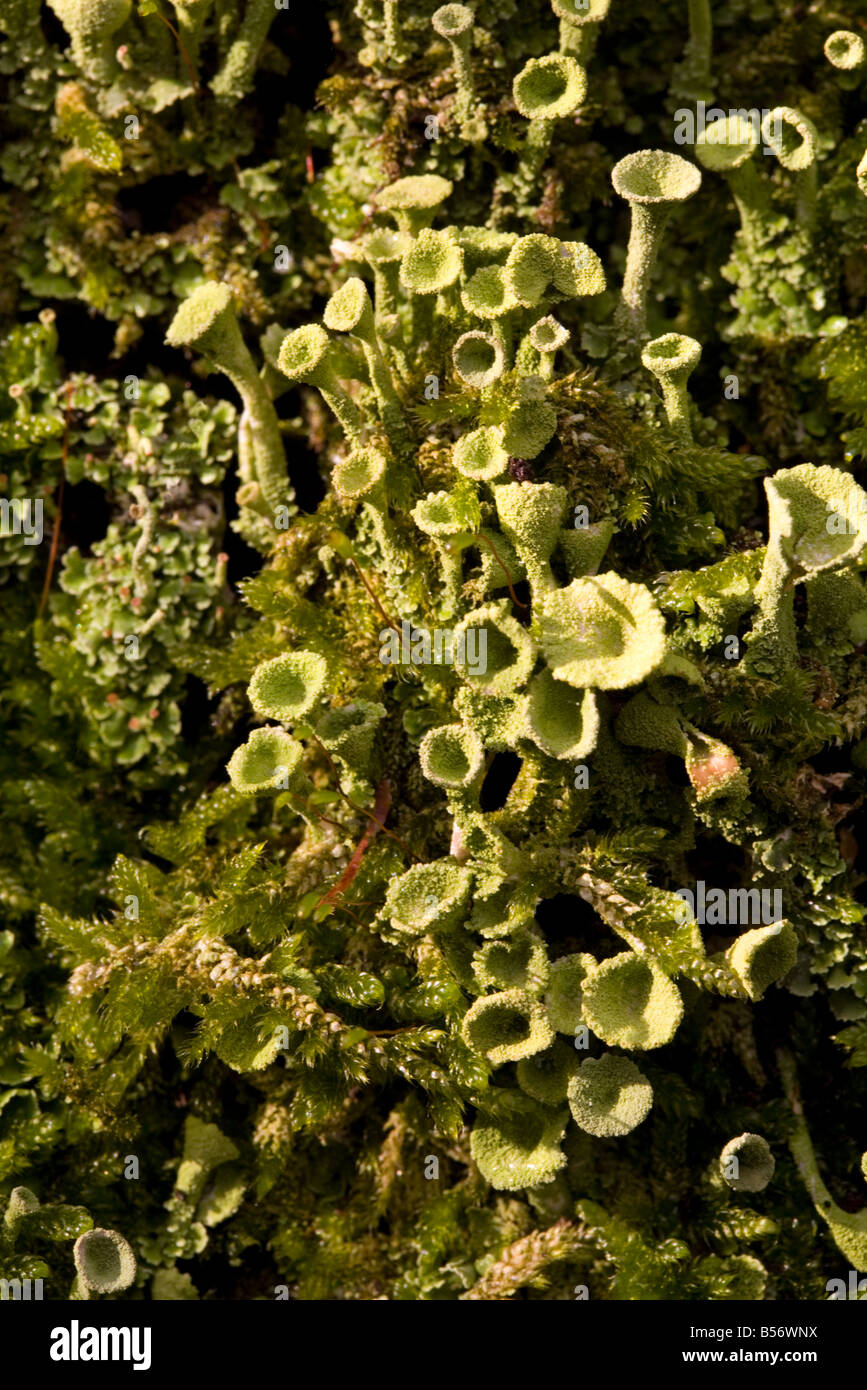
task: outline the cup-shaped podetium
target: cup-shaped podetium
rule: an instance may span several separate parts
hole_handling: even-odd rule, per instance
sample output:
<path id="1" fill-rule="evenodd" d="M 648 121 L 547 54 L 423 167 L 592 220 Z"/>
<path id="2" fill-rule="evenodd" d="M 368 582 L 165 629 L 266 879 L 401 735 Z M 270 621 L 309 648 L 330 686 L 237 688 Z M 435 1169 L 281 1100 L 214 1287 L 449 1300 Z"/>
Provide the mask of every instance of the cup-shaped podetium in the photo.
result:
<path id="1" fill-rule="evenodd" d="M 580 688 L 623 689 L 641 682 L 661 663 L 665 654 L 665 623 L 649 589 L 609 572 L 598 576 L 576 579 L 563 588 L 546 591 L 539 596 L 535 621 L 540 647 L 554 677 Z"/>
<path id="2" fill-rule="evenodd" d="M 812 121 L 795 107 L 779 106 L 765 113 L 762 119 L 761 130 L 765 145 L 771 149 L 782 167 L 796 175 L 798 199 L 798 219 L 809 227 L 814 223 L 816 213 L 818 133 Z"/>
<path id="3" fill-rule="evenodd" d="M 848 472 L 825 465 L 803 464 L 778 471 L 765 481 L 769 510 L 769 543 L 781 548 L 791 566 L 794 577 L 808 577 L 855 559 L 867 544 L 867 493 Z"/>
<path id="4" fill-rule="evenodd" d="M 387 460 L 384 454 L 372 447 L 355 450 L 335 465 L 331 475 L 334 488 L 340 497 L 350 501 L 373 497 L 379 492 L 386 476 Z"/>
<path id="5" fill-rule="evenodd" d="M 583 64 L 592 58 L 599 26 L 608 14 L 611 0 L 551 0 L 552 10 L 560 21 L 560 51 L 577 57 Z"/>
<path id="6" fill-rule="evenodd" d="M 754 156 L 760 144 L 758 121 L 747 119 L 744 114 L 734 113 L 709 122 L 699 134 L 695 143 L 695 156 L 704 169 L 721 174 L 726 178 L 739 213 L 742 234 L 748 242 L 754 241 L 762 229 L 769 214 L 769 203 L 767 191 L 757 172 Z"/>
<path id="7" fill-rule="evenodd" d="M 403 936 L 420 937 L 434 931 L 447 931 L 460 924 L 467 912 L 473 876 L 469 869 L 451 857 L 413 866 L 391 882 L 387 891 L 383 912 L 394 930 Z"/>
<path id="8" fill-rule="evenodd" d="M 548 1106 L 558 1105 L 566 1100 L 569 1082 L 577 1070 L 580 1061 L 576 1051 L 560 1038 L 556 1038 L 553 1044 L 543 1052 L 517 1062 L 516 1075 L 521 1090 L 534 1099 Z"/>
<path id="9" fill-rule="evenodd" d="M 431 295 L 443 292 L 458 281 L 463 268 L 463 251 L 451 233 L 444 230 L 440 231 L 424 228 L 418 235 L 400 264 L 400 282 L 404 290 L 411 295 Z"/>
<path id="10" fill-rule="evenodd" d="M 304 650 L 282 654 L 263 662 L 254 671 L 248 689 L 248 697 L 253 708 L 260 716 L 276 719 L 286 724 L 302 720 L 315 706 L 323 691 L 327 674 L 327 663 L 321 655 L 313 651 Z"/>
<path id="11" fill-rule="evenodd" d="M 672 431 L 686 442 L 691 442 L 692 436 L 689 412 L 689 398 L 687 390 L 687 381 L 700 360 L 702 348 L 697 340 L 682 334 L 668 333 L 647 343 L 642 351 L 641 360 L 646 369 L 652 372 L 660 383 L 667 420 Z"/>
<path id="12" fill-rule="evenodd" d="M 581 691 L 564 682 L 556 680 L 546 667 L 530 683 L 522 704 L 522 732 L 545 753 L 554 758 L 573 761 L 587 757 L 595 748 L 599 730 L 599 715 L 593 690 Z"/>
<path id="13" fill-rule="evenodd" d="M 699 162 L 705 169 L 725 175 L 732 173 L 751 160 L 759 145 L 759 137 L 755 122 L 736 112 L 708 122 L 698 135 L 695 142 L 695 154 Z"/>
<path id="14" fill-rule="evenodd" d="M 748 667 L 760 674 L 780 672 L 799 659 L 792 582 L 813 577 L 824 571 L 836 569 L 852 560 L 867 546 L 867 495 L 850 474 L 826 465 L 805 464 L 778 471 L 764 482 L 768 503 L 768 539 L 761 574 L 755 592 L 760 611 L 750 636 L 746 660 Z"/>
<path id="15" fill-rule="evenodd" d="M 640 342 L 647 336 L 647 301 L 651 279 L 666 223 L 673 208 L 697 193 L 701 183 L 701 171 L 679 155 L 659 150 L 641 150 L 626 156 L 614 166 L 611 176 L 616 193 L 631 204 L 631 224 L 626 266 L 617 319 L 633 341 Z"/>
<path id="16" fill-rule="evenodd" d="M 587 80 L 585 70 L 574 58 L 558 53 L 552 53 L 539 58 L 530 59 L 513 80 L 513 97 L 519 113 L 530 121 L 552 121 L 572 115 L 585 99 L 587 91 Z"/>
<path id="17" fill-rule="evenodd" d="M 725 954 L 726 961 L 737 976 L 752 1001 L 757 1002 L 772 984 L 776 983 L 793 969 L 797 961 L 798 944 L 797 935 L 790 922 L 782 920 L 770 925 L 752 929 L 742 934 Z"/>
<path id="18" fill-rule="evenodd" d="M 653 1093 L 651 1084 L 630 1058 L 605 1052 L 599 1059 L 586 1058 L 568 1082 L 567 1096 L 572 1116 L 579 1128 L 596 1137 L 605 1138 L 619 1137 L 629 1133 L 642 1123 L 652 1109 Z"/>
<path id="19" fill-rule="evenodd" d="M 482 987 L 501 990 L 516 988 L 538 995 L 548 982 L 549 964 L 543 940 L 537 931 L 520 930 L 506 940 L 494 940 L 484 943 L 473 956 L 473 970 Z"/>
<path id="20" fill-rule="evenodd" d="M 279 422 L 271 397 L 242 337 L 229 287 L 221 282 L 206 282 L 198 287 L 178 308 L 166 334 L 166 342 L 173 347 L 187 346 L 205 354 L 230 380 L 243 400 L 245 430 L 256 481 L 268 508 L 276 508 L 286 503 L 288 487 L 285 456 Z"/>
<path id="21" fill-rule="evenodd" d="M 199 286 L 179 306 L 166 333 L 166 342 L 173 347 L 188 346 L 212 357 L 219 367 L 227 372 L 237 367 L 245 351 L 235 313 L 232 292 L 226 283 L 209 281 Z"/>
<path id="22" fill-rule="evenodd" d="M 375 196 L 376 210 L 388 213 L 393 216 L 399 232 L 414 237 L 424 228 L 429 226 L 437 210 L 451 194 L 453 187 L 452 181 L 435 174 L 405 176 L 392 183 Z"/>
<path id="23" fill-rule="evenodd" d="M 355 440 L 359 437 L 362 421 L 358 407 L 339 382 L 332 360 L 332 343 L 326 330 L 320 324 L 310 324 L 298 328 L 287 334 L 282 343 L 277 361 L 280 371 L 289 379 L 316 387 L 336 416 L 348 437 Z"/>
<path id="24" fill-rule="evenodd" d="M 378 727 L 387 712 L 383 704 L 366 700 L 355 700 L 344 706 L 326 712 L 316 726 L 316 734 L 321 743 L 357 775 L 366 775 Z"/>
<path id="25" fill-rule="evenodd" d="M 478 734 L 465 724 L 450 724 L 430 729 L 422 739 L 419 750 L 420 763 L 425 777 L 436 785 L 449 790 L 456 790 L 469 786 L 481 771 L 484 759 L 484 746 Z"/>
<path id="26" fill-rule="evenodd" d="M 555 407 L 545 399 L 532 399 L 532 385 L 543 386 L 541 378 L 528 377 L 522 381 L 521 388 L 529 397 L 510 406 L 503 422 L 503 443 L 510 456 L 523 460 L 535 459 L 553 438 L 557 430 L 557 412 Z"/>
<path id="27" fill-rule="evenodd" d="M 532 308 L 537 306 L 553 281 L 561 246 L 557 238 L 541 233 L 531 233 L 517 240 L 510 249 L 504 266 L 506 282 L 512 294 L 523 307 Z"/>
<path id="28" fill-rule="evenodd" d="M 583 1008 L 583 985 L 588 975 L 597 963 L 594 957 L 588 953 L 574 953 L 557 959 L 551 966 L 548 985 L 544 1000 L 550 1024 L 557 1032 L 573 1036 L 584 1023 Z"/>
<path id="29" fill-rule="evenodd" d="M 131 0 L 49 0 L 50 7 L 69 34 L 73 60 L 82 72 L 95 83 L 110 82 L 118 68 L 112 37 L 129 18 L 132 8 Z"/>
<path id="30" fill-rule="evenodd" d="M 367 289 L 363 281 L 357 277 L 351 277 L 327 301 L 323 315 L 323 320 L 326 328 L 332 331 L 352 334 L 367 342 L 375 340 L 373 308 Z"/>
<path id="31" fill-rule="evenodd" d="M 458 338 L 452 349 L 452 360 L 455 373 L 464 384 L 476 390 L 481 390 L 491 385 L 502 376 L 505 366 L 505 358 L 502 344 L 490 334 L 477 330 L 471 330 Z"/>
<path id="32" fill-rule="evenodd" d="M 462 303 L 467 312 L 478 318 L 488 321 L 493 321 L 513 312 L 519 305 L 508 281 L 503 266 L 491 265 L 478 268 L 468 280 L 461 294 Z"/>
<path id="33" fill-rule="evenodd" d="M 245 795 L 254 795 L 269 791 L 289 790 L 297 782 L 303 753 L 303 746 L 282 729 L 270 726 L 253 730 L 246 743 L 235 750 L 227 766 L 231 783 L 235 789 Z"/>
<path id="34" fill-rule="evenodd" d="M 500 1095 L 497 1116 L 480 1114 L 469 1139 L 471 1155 L 483 1177 L 498 1191 L 517 1191 L 551 1182 L 566 1165 L 566 1157 L 560 1147 L 568 1116 L 565 1107 L 561 1110 L 542 1104 L 519 1091 Z"/>
<path id="35" fill-rule="evenodd" d="M 457 111 L 463 139 L 484 138 L 484 123 L 472 118 L 475 101 L 475 86 L 470 58 L 470 54 L 475 18 L 474 11 L 464 4 L 450 3 L 439 7 L 432 16 L 431 23 L 436 33 L 447 40 L 451 49 L 457 88 Z"/>
<path id="36" fill-rule="evenodd" d="M 671 1041 L 683 1017 L 683 1003 L 677 987 L 656 963 L 628 950 L 602 962 L 590 971 L 582 986 L 584 1018 L 590 1028 L 603 1042 L 629 1050 L 650 1050 L 664 1045 Z"/>
<path id="37" fill-rule="evenodd" d="M 824 45 L 824 53 L 828 61 L 837 69 L 846 72 L 855 71 L 867 65 L 867 46 L 861 36 L 851 30 L 837 30 L 828 36 Z"/>
<path id="38" fill-rule="evenodd" d="M 135 1278 L 137 1264 L 134 1252 L 124 1237 L 114 1230 L 99 1228 L 93 1228 L 79 1236 L 73 1247 L 73 1256 L 79 1284 L 89 1293 L 100 1295 L 117 1293 L 131 1286 Z"/>
<path id="39" fill-rule="evenodd" d="M 494 497 L 501 528 L 515 548 L 531 577 L 544 569 L 558 543 L 560 531 L 568 504 L 566 489 L 558 484 L 513 482 L 494 486 Z"/>
<path id="40" fill-rule="evenodd" d="M 503 475 L 507 471 L 509 456 L 503 445 L 503 433 L 501 427 L 487 426 L 469 432 L 461 437 L 455 444 L 452 451 L 452 463 L 459 473 L 472 480 L 489 482 Z"/>
<path id="41" fill-rule="evenodd" d="M 762 1191 L 772 1179 L 775 1168 L 775 1160 L 767 1140 L 761 1135 L 745 1132 L 729 1141 L 724 1147 L 719 1158 L 720 1171 L 726 1183 L 735 1191 L 752 1192 Z"/>
<path id="42" fill-rule="evenodd" d="M 483 694 L 494 696 L 513 695 L 529 678 L 537 659 L 537 647 L 527 630 L 511 615 L 507 601 L 497 601 L 474 610 L 464 616 L 456 626 L 454 634 L 455 649 L 454 666 L 461 678 Z M 471 653 L 476 653 L 477 660 L 471 659 Z"/>
<path id="43" fill-rule="evenodd" d="M 761 126 L 762 138 L 785 169 L 795 172 L 803 172 L 815 164 L 817 149 L 817 132 L 814 123 L 805 115 L 793 107 L 780 106 L 764 113 Z"/>
<path id="44" fill-rule="evenodd" d="M 527 992 L 519 989 L 511 989 L 477 999 L 465 1015 L 462 1026 L 462 1036 L 467 1045 L 497 1065 L 531 1056 L 549 1047 L 554 1040 L 554 1035 L 542 1005 Z"/>
<path id="45" fill-rule="evenodd" d="M 570 337 L 569 331 L 552 316 L 548 315 L 538 320 L 531 328 L 527 336 L 528 344 L 539 356 L 539 371 L 543 380 L 549 381 L 553 379 L 556 353 L 568 344 Z"/>
<path id="46" fill-rule="evenodd" d="M 418 502 L 410 514 L 421 532 L 433 539 L 437 551 L 443 583 L 443 598 L 447 617 L 451 615 L 457 603 L 463 576 L 462 561 L 463 546 L 451 544 L 466 533 L 466 524 L 461 507 L 453 494 L 446 491 L 429 494 Z"/>

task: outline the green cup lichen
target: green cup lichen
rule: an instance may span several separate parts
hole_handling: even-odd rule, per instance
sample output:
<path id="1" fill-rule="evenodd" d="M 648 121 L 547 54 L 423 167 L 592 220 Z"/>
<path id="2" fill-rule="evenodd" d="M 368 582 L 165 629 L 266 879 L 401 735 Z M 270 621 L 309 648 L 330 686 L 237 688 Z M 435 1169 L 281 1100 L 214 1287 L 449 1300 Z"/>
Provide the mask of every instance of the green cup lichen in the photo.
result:
<path id="1" fill-rule="evenodd" d="M 496 1065 L 531 1057 L 549 1047 L 555 1039 L 543 1007 L 530 993 L 520 989 L 510 989 L 478 998 L 466 1013 L 462 1026 L 462 1036 L 469 1047 L 482 1054 Z"/>
<path id="2" fill-rule="evenodd" d="M 254 710 L 262 717 L 276 719 L 287 724 L 299 721 L 314 708 L 323 692 L 328 669 L 326 659 L 311 650 L 283 654 L 261 663 L 254 672 L 248 688 L 248 697 Z"/>
<path id="3" fill-rule="evenodd" d="M 719 1158 L 720 1170 L 725 1181 L 733 1190 L 753 1193 L 763 1191 L 774 1175 L 775 1161 L 768 1142 L 758 1134 L 746 1132 L 729 1141 L 724 1147 Z"/>
<path id="4" fill-rule="evenodd" d="M 580 1129 L 598 1138 L 620 1137 L 633 1131 L 645 1120 L 653 1105 L 653 1089 L 639 1068 L 629 1058 L 605 1052 L 600 1058 L 585 1058 L 567 1084 L 567 1096 L 571 1115 Z"/>
<path id="5" fill-rule="evenodd" d="M 270 726 L 253 730 L 246 743 L 236 749 L 227 766 L 231 783 L 235 789 L 245 795 L 255 795 L 261 792 L 290 789 L 297 783 L 303 751 L 302 746 L 282 729 Z"/>
<path id="6" fill-rule="evenodd" d="M 548 1049 L 532 1057 L 519 1061 L 516 1066 L 516 1074 L 519 1085 L 524 1092 L 535 1100 L 549 1106 L 561 1105 L 567 1099 L 567 1088 L 579 1064 L 579 1058 L 574 1049 L 558 1037 Z"/>
<path id="7" fill-rule="evenodd" d="M 625 580 L 612 571 L 594 578 L 576 579 L 564 588 L 543 591 L 537 603 L 536 625 L 539 644 L 554 678 L 582 688 L 623 689 L 641 682 L 661 663 L 665 650 L 665 622 L 648 589 Z"/>
<path id="8" fill-rule="evenodd" d="M 443 725 L 429 730 L 422 740 L 419 750 L 419 757 L 423 773 L 428 780 L 445 789 L 454 790 L 467 787 L 473 782 L 482 768 L 484 757 L 484 746 L 477 733 L 463 724 Z"/>
<path id="9" fill-rule="evenodd" d="M 593 956 L 587 953 L 575 953 L 561 957 L 552 963 L 547 991 L 545 995 L 545 1004 L 549 1020 L 557 1032 L 574 1036 L 577 1029 L 585 1023 L 582 1011 L 583 985 L 588 974 L 597 964 Z"/>
<path id="10" fill-rule="evenodd" d="M 626 156 L 615 165 L 611 177 L 615 191 L 631 205 L 631 226 L 625 271 L 616 321 L 623 334 L 638 344 L 647 337 L 647 302 L 654 268 L 670 214 L 677 205 L 695 195 L 701 185 L 701 171 L 679 155 L 659 150 L 642 150 Z"/>
<path id="11" fill-rule="evenodd" d="M 414 866 L 391 882 L 387 892 L 383 911 L 394 929 L 402 935 L 422 936 L 431 931 L 446 931 L 457 925 L 465 913 L 473 879 L 470 870 L 451 858 Z"/>
<path id="12" fill-rule="evenodd" d="M 582 1013 L 590 1029 L 607 1044 L 635 1050 L 648 1050 L 663 1046 L 671 1041 L 683 1017 L 683 1003 L 677 987 L 653 960 L 643 958 L 633 952 L 624 952 L 597 965 L 588 974 L 582 985 Z"/>
<path id="13" fill-rule="evenodd" d="M 477 1120 L 470 1137 L 470 1153 L 483 1177 L 497 1190 L 517 1192 L 524 1188 L 550 1183 L 565 1166 L 567 1158 L 560 1148 L 567 1117 L 566 1111 L 554 1111 L 520 1092 L 514 1092 L 502 1097 L 497 1116 L 481 1114 Z"/>

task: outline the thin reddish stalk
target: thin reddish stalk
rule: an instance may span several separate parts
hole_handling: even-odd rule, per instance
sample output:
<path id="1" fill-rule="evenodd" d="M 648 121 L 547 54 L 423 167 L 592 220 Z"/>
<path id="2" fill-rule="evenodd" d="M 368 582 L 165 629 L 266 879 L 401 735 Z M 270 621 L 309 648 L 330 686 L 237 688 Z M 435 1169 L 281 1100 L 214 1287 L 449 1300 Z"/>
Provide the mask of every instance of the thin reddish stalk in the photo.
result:
<path id="1" fill-rule="evenodd" d="M 74 387 L 71 381 L 67 383 L 67 397 L 65 411 L 65 419 L 61 461 L 61 476 L 58 489 L 57 508 L 48 563 L 39 605 L 37 617 L 41 618 L 49 595 L 59 543 L 62 518 L 62 512 L 66 467 L 68 455 L 71 414 L 71 403 Z"/>

